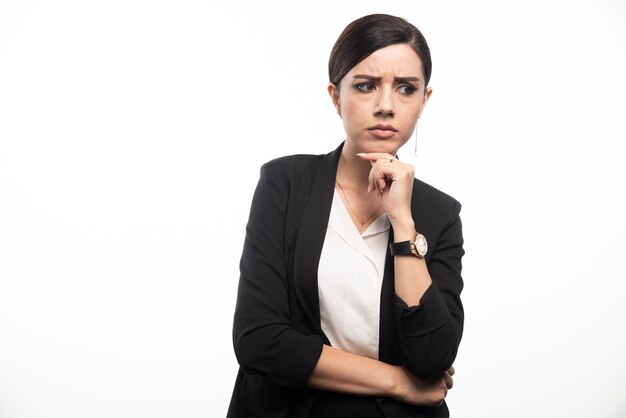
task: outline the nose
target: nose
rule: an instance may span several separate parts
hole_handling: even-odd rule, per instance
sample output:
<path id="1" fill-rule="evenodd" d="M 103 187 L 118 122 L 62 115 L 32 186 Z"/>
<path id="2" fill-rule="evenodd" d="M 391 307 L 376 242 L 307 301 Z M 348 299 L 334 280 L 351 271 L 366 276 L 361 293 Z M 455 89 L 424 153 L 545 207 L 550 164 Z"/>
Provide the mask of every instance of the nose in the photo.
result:
<path id="1" fill-rule="evenodd" d="M 377 101 L 374 111 L 375 116 L 389 117 L 393 117 L 395 114 L 393 99 L 393 92 L 391 88 L 387 87 L 384 87 L 378 90 Z"/>

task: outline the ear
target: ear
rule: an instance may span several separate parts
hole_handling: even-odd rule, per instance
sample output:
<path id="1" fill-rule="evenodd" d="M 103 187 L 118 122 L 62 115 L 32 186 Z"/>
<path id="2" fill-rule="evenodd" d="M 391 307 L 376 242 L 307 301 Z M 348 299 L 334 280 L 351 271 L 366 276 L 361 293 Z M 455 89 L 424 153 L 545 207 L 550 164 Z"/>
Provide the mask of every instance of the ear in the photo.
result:
<path id="1" fill-rule="evenodd" d="M 431 96 L 433 91 L 431 87 L 427 87 L 424 97 L 423 101 L 419 109 L 418 115 L 418 119 L 419 119 L 426 105 L 426 104 Z"/>
<path id="2" fill-rule="evenodd" d="M 333 83 L 329 83 L 327 89 L 330 97 L 331 97 L 333 104 L 333 105 L 336 109 L 340 104 L 339 92 L 337 86 Z"/>

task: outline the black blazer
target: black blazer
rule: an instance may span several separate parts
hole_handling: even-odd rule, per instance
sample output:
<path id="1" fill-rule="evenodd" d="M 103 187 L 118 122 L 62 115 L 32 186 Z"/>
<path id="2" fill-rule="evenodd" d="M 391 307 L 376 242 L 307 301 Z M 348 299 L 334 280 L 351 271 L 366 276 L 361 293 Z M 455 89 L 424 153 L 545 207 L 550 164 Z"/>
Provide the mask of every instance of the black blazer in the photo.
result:
<path id="1" fill-rule="evenodd" d="M 311 406 L 328 392 L 308 389 L 305 385 L 321 353 L 323 344 L 331 344 L 321 329 L 317 280 L 317 269 L 328 223 L 341 145 L 328 155 L 297 155 L 276 159 L 263 165 L 259 182 L 253 197 L 240 266 L 240 277 L 233 329 L 234 348 L 240 366 L 228 413 L 230 418 L 279 417 L 308 417 Z M 414 183 L 411 208 L 416 229 L 427 238 L 429 245 L 426 261 L 433 283 L 425 293 L 417 307 L 408 307 L 394 292 L 394 265 L 391 255 L 387 254 L 381 293 L 379 359 L 390 364 L 402 365 L 418 377 L 434 377 L 442 374 L 454 361 L 462 333 L 464 316 L 460 296 L 462 290 L 461 259 L 464 253 L 461 221 L 459 215 L 461 204 L 450 196 L 416 179 Z M 413 407 L 385 398 L 371 398 L 385 416 L 430 417 L 448 417 L 446 403 L 439 407 Z"/>

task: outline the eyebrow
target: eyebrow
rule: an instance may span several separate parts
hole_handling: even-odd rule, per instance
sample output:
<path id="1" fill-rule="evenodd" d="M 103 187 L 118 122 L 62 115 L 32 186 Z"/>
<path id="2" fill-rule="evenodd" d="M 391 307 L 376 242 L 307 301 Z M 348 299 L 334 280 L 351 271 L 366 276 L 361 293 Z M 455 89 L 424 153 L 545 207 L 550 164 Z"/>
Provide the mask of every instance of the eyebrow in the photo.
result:
<path id="1" fill-rule="evenodd" d="M 417 77 L 414 77 L 411 76 L 407 77 L 394 77 L 395 82 L 418 82 L 421 80 Z M 357 74 L 359 75 L 354 75 L 353 78 L 360 78 L 375 81 L 380 81 L 382 77 L 377 77 L 369 75 L 361 74 Z"/>

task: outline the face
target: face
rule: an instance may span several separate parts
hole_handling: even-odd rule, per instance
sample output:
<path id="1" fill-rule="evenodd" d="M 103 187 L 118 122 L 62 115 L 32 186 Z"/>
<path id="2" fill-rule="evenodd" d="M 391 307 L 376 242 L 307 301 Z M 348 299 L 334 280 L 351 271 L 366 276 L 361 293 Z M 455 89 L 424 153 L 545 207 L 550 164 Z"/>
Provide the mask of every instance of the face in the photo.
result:
<path id="1" fill-rule="evenodd" d="M 334 105 L 339 108 L 347 137 L 345 147 L 349 147 L 351 152 L 383 152 L 395 155 L 396 151 L 408 141 L 432 91 L 430 88 L 426 89 L 421 61 L 416 53 L 408 44 L 396 44 L 377 50 L 352 68 L 341 81 L 338 88 L 331 83 L 328 88 Z"/>

